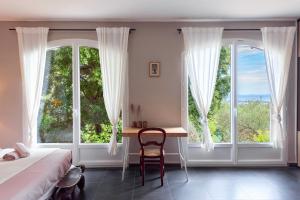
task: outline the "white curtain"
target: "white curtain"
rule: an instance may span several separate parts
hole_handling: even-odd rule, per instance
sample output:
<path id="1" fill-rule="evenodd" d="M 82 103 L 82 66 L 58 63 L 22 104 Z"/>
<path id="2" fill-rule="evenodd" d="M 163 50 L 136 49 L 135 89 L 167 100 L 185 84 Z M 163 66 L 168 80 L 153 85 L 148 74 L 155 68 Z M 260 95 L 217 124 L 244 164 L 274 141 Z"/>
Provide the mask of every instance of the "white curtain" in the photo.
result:
<path id="1" fill-rule="evenodd" d="M 108 116 L 111 123 L 113 127 L 113 131 L 109 145 L 109 149 L 108 150 L 111 155 L 115 155 L 117 151 L 117 126 L 122 105 L 122 101 L 124 93 L 127 68 L 127 50 L 128 42 L 129 28 L 126 27 L 114 28 L 101 27 L 96 29 L 97 31 L 99 50 L 100 61 L 102 73 L 103 87 L 103 92 L 105 105 Z"/>
<path id="2" fill-rule="evenodd" d="M 26 28 L 16 27 L 17 34 L 19 47 L 19 52 L 20 62 L 22 81 L 23 103 L 23 142 L 30 146 L 34 146 L 37 141 L 37 120 L 40 103 L 42 92 L 45 65 L 47 45 L 48 28 L 39 27 L 35 28 Z"/>
<path id="3" fill-rule="evenodd" d="M 182 28 L 185 50 L 185 65 L 188 69 L 188 73 L 191 92 L 195 102 L 198 111 L 201 115 L 201 119 L 199 119 L 202 125 L 203 130 L 204 142 L 204 148 L 208 151 L 214 150 L 214 146 L 208 124 L 207 114 L 208 114 L 210 108 L 215 86 L 219 62 L 220 51 L 221 47 L 223 28 L 216 27 L 214 28 L 206 28 L 188 27 L 186 28 Z"/>
<path id="4" fill-rule="evenodd" d="M 271 93 L 272 111 L 271 130 L 271 141 L 274 148 L 283 148 L 285 143 L 286 136 L 286 132 L 287 131 L 283 130 L 281 112 L 284 99 L 286 92 L 286 88 L 287 84 L 291 58 L 294 38 L 295 36 L 295 27 L 265 27 L 261 29 L 267 67 L 267 71 L 268 77 Z"/>

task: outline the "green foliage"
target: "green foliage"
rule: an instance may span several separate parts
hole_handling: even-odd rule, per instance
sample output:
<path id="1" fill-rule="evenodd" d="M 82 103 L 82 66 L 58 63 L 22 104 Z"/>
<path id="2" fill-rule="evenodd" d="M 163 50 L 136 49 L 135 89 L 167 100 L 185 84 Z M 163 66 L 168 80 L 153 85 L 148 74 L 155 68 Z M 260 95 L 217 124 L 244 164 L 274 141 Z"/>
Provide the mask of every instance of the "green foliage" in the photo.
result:
<path id="1" fill-rule="evenodd" d="M 80 91 L 81 113 L 81 121 L 83 128 L 87 124 L 95 124 L 98 128 L 101 123 L 109 124 L 109 120 L 107 116 L 104 103 L 102 83 L 101 73 L 100 66 L 99 58 L 97 49 L 86 47 L 80 47 Z"/>
<path id="2" fill-rule="evenodd" d="M 224 101 L 220 102 L 219 110 L 215 112 L 215 114 L 209 117 L 209 125 L 211 132 L 213 141 L 216 143 L 229 142 L 230 142 L 231 123 L 230 116 L 230 104 L 227 102 L 223 100 Z"/>
<path id="3" fill-rule="evenodd" d="M 85 142 L 86 143 L 109 143 L 112 132 L 112 126 L 109 124 L 101 124 L 102 132 L 103 133 L 97 133 L 96 129 L 94 128 L 96 127 L 91 124 L 86 124 L 83 129 L 81 135 L 81 140 Z M 118 132 L 120 133 L 122 130 L 122 123 L 123 122 L 119 121 L 118 126 Z M 119 134 L 118 133 L 117 138 L 118 143 L 121 143 L 122 141 L 122 136 Z"/>
<path id="4" fill-rule="evenodd" d="M 62 47 L 47 51 L 47 64 L 48 72 L 45 73 L 45 81 L 41 107 L 39 115 L 39 120 L 40 124 L 39 129 L 39 138 L 40 142 L 72 142 L 73 110 L 73 96 L 72 65 L 72 47 Z M 96 143 L 108 143 L 112 132 L 112 127 L 109 121 L 104 104 L 102 82 L 98 50 L 94 48 L 84 47 L 80 47 L 80 104 L 81 108 L 80 112 L 81 122 L 81 142 Z M 121 142 L 121 133 L 122 121 L 119 121 L 118 128 L 118 142 Z"/>
<path id="5" fill-rule="evenodd" d="M 193 125 L 194 123 L 194 128 L 195 126 L 196 130 L 200 132 L 202 130 L 201 125 L 199 122 L 200 115 L 197 109 L 196 105 L 194 101 L 191 93 L 190 89 L 189 87 L 188 94 L 188 106 L 189 120 Z"/>
<path id="6" fill-rule="evenodd" d="M 63 138 L 62 137 L 60 141 L 55 135 L 56 133 L 61 131 L 72 132 L 72 65 L 72 47 L 64 47 L 57 50 L 49 50 L 47 53 L 48 62 L 46 67 L 46 71 L 49 70 L 45 74 L 44 80 L 47 80 L 48 84 L 44 84 L 44 91 L 45 95 L 42 97 L 41 108 L 39 115 L 40 127 L 39 126 L 40 138 L 40 142 L 72 142 L 72 138 Z M 50 137 L 52 141 L 47 141 Z"/>
<path id="7" fill-rule="evenodd" d="M 220 55 L 219 66 L 217 74 L 216 84 L 215 87 L 214 94 L 211 105 L 208 115 L 209 120 L 212 116 L 214 116 L 216 112 L 218 112 L 222 104 L 221 104 L 223 100 L 227 97 L 230 91 L 230 66 L 231 52 L 229 47 L 223 47 L 221 50 Z"/>
<path id="8" fill-rule="evenodd" d="M 269 137 L 266 135 L 269 135 L 269 127 L 270 111 L 269 104 L 258 101 L 250 101 L 238 105 L 238 141 L 243 143 L 248 142 L 246 143 L 257 142 L 269 142 Z"/>
<path id="9" fill-rule="evenodd" d="M 269 130 L 257 130 L 257 134 L 253 134 L 253 138 L 252 141 L 263 143 L 265 142 L 269 142 L 270 140 L 270 135 Z"/>

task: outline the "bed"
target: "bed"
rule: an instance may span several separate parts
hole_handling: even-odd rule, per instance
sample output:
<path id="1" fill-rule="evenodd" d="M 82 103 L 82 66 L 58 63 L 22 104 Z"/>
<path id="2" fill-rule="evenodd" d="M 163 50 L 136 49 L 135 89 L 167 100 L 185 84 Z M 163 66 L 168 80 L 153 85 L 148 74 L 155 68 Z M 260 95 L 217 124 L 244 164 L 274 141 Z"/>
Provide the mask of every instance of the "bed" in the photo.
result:
<path id="1" fill-rule="evenodd" d="M 0 199 L 11 200 L 42 200 L 46 199 L 50 197 L 56 185 L 59 181 L 63 177 L 70 167 L 71 163 L 72 156 L 70 150 L 59 149 L 53 148 L 41 148 L 31 150 L 31 154 L 28 158 L 23 158 L 13 161 L 4 161 L 0 159 Z"/>

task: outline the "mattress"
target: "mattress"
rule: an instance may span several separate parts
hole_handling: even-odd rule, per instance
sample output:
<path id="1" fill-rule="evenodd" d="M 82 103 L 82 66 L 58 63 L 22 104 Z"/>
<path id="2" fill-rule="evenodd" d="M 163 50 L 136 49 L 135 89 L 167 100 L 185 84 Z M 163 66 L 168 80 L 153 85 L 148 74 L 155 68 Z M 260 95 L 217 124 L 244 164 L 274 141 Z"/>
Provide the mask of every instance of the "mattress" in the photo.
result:
<path id="1" fill-rule="evenodd" d="M 71 151 L 62 149 L 52 149 L 50 148 L 46 149 L 36 149 L 32 151 L 30 156 L 26 158 L 19 159 L 15 161 L 0 161 L 0 174 L 2 182 L 0 182 L 0 199 L 11 200 L 41 200 L 46 198 L 55 186 L 57 183 L 64 175 L 71 166 Z"/>

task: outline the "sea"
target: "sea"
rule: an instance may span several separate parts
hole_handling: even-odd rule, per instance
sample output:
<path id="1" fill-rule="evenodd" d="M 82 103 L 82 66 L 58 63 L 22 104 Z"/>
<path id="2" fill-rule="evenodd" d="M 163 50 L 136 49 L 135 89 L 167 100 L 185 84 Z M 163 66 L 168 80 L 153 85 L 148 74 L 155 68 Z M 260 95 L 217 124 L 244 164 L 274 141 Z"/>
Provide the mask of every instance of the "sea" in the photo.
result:
<path id="1" fill-rule="evenodd" d="M 271 96 L 267 94 L 262 94 L 254 95 L 250 94 L 252 95 L 238 95 L 237 97 L 237 101 L 240 102 L 259 101 L 262 102 L 270 102 L 271 100 Z M 226 99 L 226 101 L 230 101 L 230 97 L 229 95 Z"/>

